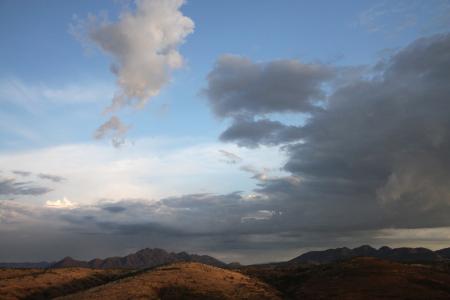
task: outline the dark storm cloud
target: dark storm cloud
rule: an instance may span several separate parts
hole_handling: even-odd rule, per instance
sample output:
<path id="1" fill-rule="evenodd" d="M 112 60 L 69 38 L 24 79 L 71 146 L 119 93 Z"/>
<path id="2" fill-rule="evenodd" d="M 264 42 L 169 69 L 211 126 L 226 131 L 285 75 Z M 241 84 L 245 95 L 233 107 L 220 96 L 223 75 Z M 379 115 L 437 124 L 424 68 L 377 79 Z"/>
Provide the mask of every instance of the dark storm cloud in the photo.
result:
<path id="1" fill-rule="evenodd" d="M 266 119 L 255 120 L 251 118 L 236 118 L 230 127 L 223 132 L 220 136 L 220 140 L 227 142 L 235 142 L 237 145 L 252 148 L 262 145 L 277 145 L 281 143 L 285 143 L 299 140 L 302 136 L 302 128 L 290 125 L 286 125 L 278 121 L 274 121 Z"/>
<path id="2" fill-rule="evenodd" d="M 38 174 L 38 176 L 39 178 L 49 180 L 55 182 L 61 182 L 66 180 L 66 178 L 60 176 L 48 174 L 46 174 L 40 173 L 42 174 Z"/>
<path id="3" fill-rule="evenodd" d="M 37 186 L 32 182 L 28 181 L 26 182 L 22 181 L 18 181 L 13 178 L 0 178 L 0 195 L 6 195 L 4 196 L 13 195 L 33 195 L 33 196 L 45 194 L 51 191 L 51 189 L 46 187 Z"/>
<path id="4" fill-rule="evenodd" d="M 320 83 L 328 80 L 331 73 L 312 82 L 316 92 L 302 93 L 286 85 L 277 85 L 278 80 L 285 79 L 278 73 L 273 77 L 266 74 L 273 69 L 237 57 L 221 58 L 208 78 L 209 84 L 207 94 L 214 113 L 224 117 L 231 116 L 235 122 L 219 137 L 224 141 L 232 141 L 241 146 L 252 147 L 283 144 L 288 160 L 284 167 L 292 176 L 271 179 L 255 176 L 259 180 L 257 192 L 267 199 L 266 204 L 268 211 L 282 212 L 282 217 L 275 215 L 266 222 L 282 231 L 326 231 L 375 230 L 385 228 L 410 228 L 450 226 L 450 178 L 450 38 L 450 34 L 420 39 L 375 65 L 372 74 L 362 74 L 360 66 L 353 76 L 348 76 L 348 68 L 336 68 L 335 73 L 344 70 L 344 74 L 336 74 L 333 80 L 344 78 L 337 83 L 332 82 L 330 86 L 334 88 L 322 109 L 311 109 L 299 108 L 299 103 L 315 105 L 310 101 L 320 95 Z M 302 126 L 293 126 L 266 118 L 257 119 L 253 116 L 271 112 L 292 112 L 307 113 L 306 123 Z M 274 84 L 255 84 L 246 78 L 260 78 L 255 73 L 274 80 Z M 299 78 L 287 72 L 283 74 L 290 78 L 287 83 L 298 82 Z M 298 96 L 286 97 L 297 92 Z M 304 99 L 300 103 L 292 99 Z"/>
<path id="5" fill-rule="evenodd" d="M 321 85 L 332 77 L 334 72 L 330 67 L 319 64 L 305 64 L 295 60 L 279 60 L 266 63 L 255 63 L 246 58 L 232 55 L 223 55 L 218 60 L 214 68 L 208 75 L 208 85 L 204 92 L 214 113 L 221 117 L 232 117 L 240 115 L 253 115 L 280 112 L 310 112 L 318 109 L 317 101 L 323 99 L 325 95 Z"/>
<path id="6" fill-rule="evenodd" d="M 98 222 L 97 225 L 102 231 L 112 234 L 129 235 L 151 235 L 156 236 L 185 237 L 190 236 L 189 232 L 185 232 L 181 229 L 176 229 L 169 226 L 153 222 L 134 223 L 130 223 L 126 224 L 113 222 Z"/>
<path id="7" fill-rule="evenodd" d="M 378 75 L 371 79 L 354 81 L 332 93 L 324 110 L 312 113 L 305 126 L 301 128 L 301 142 L 291 144 L 284 148 L 289 158 L 284 169 L 301 179 L 299 184 L 293 184 L 283 178 L 260 181 L 258 191 L 271 199 L 277 209 L 283 212 L 282 228 L 293 230 L 367 230 L 387 228 L 412 228 L 450 226 L 450 145 L 450 35 L 440 35 L 418 40 L 377 66 Z M 272 132 L 268 130 L 266 134 L 270 137 Z"/>
<path id="8" fill-rule="evenodd" d="M 450 35 L 441 35 L 418 40 L 396 54 L 389 60 L 377 66 L 384 69 L 380 77 L 372 80 L 358 81 L 337 90 L 331 97 L 327 109 L 321 112 L 315 113 L 304 128 L 303 142 L 288 147 L 289 159 L 285 167 L 289 172 L 305 178 L 303 189 L 309 193 L 314 186 L 319 186 L 318 191 L 330 190 L 337 195 L 336 200 L 341 196 L 346 199 L 353 199 L 354 204 L 367 203 L 365 207 L 374 206 L 387 218 L 378 226 L 443 226 L 450 225 L 449 219 L 444 217 L 450 213 L 450 113 Z"/>

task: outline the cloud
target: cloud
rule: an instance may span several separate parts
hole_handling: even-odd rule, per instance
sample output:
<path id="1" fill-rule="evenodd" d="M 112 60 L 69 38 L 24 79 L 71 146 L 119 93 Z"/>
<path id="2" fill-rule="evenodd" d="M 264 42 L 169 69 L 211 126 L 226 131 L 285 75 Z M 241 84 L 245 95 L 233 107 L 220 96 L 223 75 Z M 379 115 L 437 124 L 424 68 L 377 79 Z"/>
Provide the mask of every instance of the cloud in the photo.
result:
<path id="1" fill-rule="evenodd" d="M 106 206 L 102 207 L 102 209 L 111 213 L 119 213 L 124 212 L 127 208 L 122 206 L 118 206 L 112 205 L 114 206 Z"/>
<path id="2" fill-rule="evenodd" d="M 240 253 L 240 262 L 261 262 L 276 258 L 292 258 L 300 253 L 300 249 L 334 247 L 338 245 L 356 245 L 369 242 L 376 245 L 381 245 L 386 241 L 393 244 L 392 236 L 402 233 L 392 228 L 388 230 L 358 230 L 339 227 L 335 230 L 313 222 L 316 217 L 309 212 L 301 214 L 295 202 L 286 203 L 284 198 L 246 197 L 239 192 L 226 194 L 188 194 L 175 197 L 163 198 L 156 201 L 145 199 L 126 199 L 75 206 L 66 199 L 54 201 L 44 207 L 19 204 L 9 201 L 0 201 L 0 237 L 7 242 L 5 246 L 9 250 L 25 245 L 37 247 L 31 257 L 40 257 L 38 253 L 42 253 L 51 259 L 60 258 L 68 254 L 89 259 L 130 252 L 127 247 L 136 247 L 133 251 L 146 247 L 161 247 L 175 251 L 187 250 L 198 253 L 220 254 L 219 258 L 231 261 L 235 252 Z M 429 238 L 427 242 L 431 245 L 445 245 L 446 240 L 442 240 L 442 236 L 447 236 L 450 232 L 448 228 L 442 227 L 439 234 Z M 21 235 L 10 237 L 9 232 L 26 232 L 32 236 L 25 241 L 21 241 Z M 61 239 L 65 241 L 58 251 L 51 250 L 51 245 L 61 243 Z M 420 232 L 425 229 L 411 229 L 409 241 L 414 240 L 414 232 Z M 340 219 L 331 217 L 327 224 L 332 227 Z M 0 257 L 11 257 L 9 253 L 0 251 Z M 92 247 L 98 244 L 108 243 L 108 247 Z M 30 254 L 19 251 L 23 257 L 30 257 Z M 82 248 L 75 246 L 80 241 L 84 244 Z M 82 251 L 91 246 L 94 251 Z M 402 240 L 400 244 L 405 245 L 406 240 Z M 285 184 L 293 184 L 287 179 Z M 292 208 L 296 214 L 291 213 Z"/>
<path id="3" fill-rule="evenodd" d="M 278 60 L 265 63 L 255 63 L 244 57 L 232 55 L 223 55 L 217 61 L 213 69 L 207 76 L 208 85 L 203 91 L 213 112 L 220 117 L 234 117 L 244 115 L 257 115 L 280 112 L 311 112 L 319 109 L 318 103 L 325 98 L 325 92 L 322 85 L 333 77 L 333 69 L 323 64 L 306 64 L 296 60 Z"/>
<path id="4" fill-rule="evenodd" d="M 37 197 L 21 197 L 20 201 L 31 201 L 43 203 L 48 200 L 57 199 L 65 195 L 78 203 L 88 203 L 102 199 L 141 198 L 152 198 L 157 199 L 178 194 L 185 194 L 202 192 L 209 193 L 226 193 L 232 190 L 250 191 L 255 183 L 235 165 L 224 163 L 224 156 L 220 150 L 230 152 L 241 158 L 245 163 L 273 169 L 281 165 L 285 157 L 276 149 L 261 147 L 251 150 L 217 142 L 209 142 L 202 138 L 185 137 L 181 138 L 155 137 L 135 140 L 134 146 L 121 148 L 119 152 L 112 147 L 88 143 L 59 145 L 32 150 L 10 151 L 0 151 L 0 166 L 6 170 L 25 170 L 37 174 L 53 174 L 67 179 L 50 187 L 54 189 L 50 194 Z M 16 178 L 36 181 L 37 186 L 51 184 L 37 177 L 21 178 Z M 4 173 L 4 177 L 10 174 Z"/>
<path id="5" fill-rule="evenodd" d="M 61 182 L 66 180 L 67 179 L 61 176 L 48 174 L 39 173 L 38 176 L 39 178 L 49 180 L 53 182 Z"/>
<path id="6" fill-rule="evenodd" d="M 13 174 L 26 177 L 32 174 L 32 173 L 27 171 L 13 170 L 12 172 Z"/>
<path id="7" fill-rule="evenodd" d="M 238 257 L 245 262 L 267 261 L 277 257 L 290 258 L 308 249 L 364 244 L 418 245 L 435 248 L 447 246 L 450 229 L 450 171 L 450 103 L 447 98 L 450 93 L 450 34 L 421 38 L 375 65 L 373 76 L 351 78 L 333 88 L 318 109 L 297 111 L 299 119 L 308 116 L 302 125 L 293 126 L 294 138 L 284 136 L 292 126 L 263 115 L 270 105 L 264 102 L 261 109 L 245 109 L 246 119 L 232 113 L 224 115 L 236 122 L 249 123 L 250 131 L 237 131 L 229 140 L 237 142 L 254 135 L 246 145 L 260 145 L 252 149 L 219 145 L 186 146 L 186 141 L 178 141 L 184 147 L 158 148 L 155 144 L 140 146 L 142 153 L 130 152 L 123 156 L 100 147 L 81 145 L 30 153 L 0 156 L 0 164 L 11 170 L 10 164 L 35 172 L 44 168 L 39 165 L 43 157 L 52 157 L 45 165 L 57 165 L 64 170 L 71 170 L 78 184 L 73 193 L 83 184 L 91 194 L 79 194 L 71 199 L 90 199 L 89 203 L 79 204 L 75 209 L 25 208 L 0 203 L 0 216 L 8 226 L 1 226 L 0 235 L 6 246 L 0 250 L 0 257 L 9 257 L 8 253 L 23 253 L 24 246 L 43 244 L 47 249 L 63 240 L 65 255 L 73 253 L 93 258 L 75 245 L 80 239 L 100 256 L 119 253 L 133 247 L 159 246 L 169 249 L 209 253 L 222 258 Z M 256 189 L 234 192 L 244 179 L 231 171 L 230 167 L 250 173 L 256 183 Z M 232 166 L 219 162 L 223 157 L 234 158 L 233 154 L 243 159 Z M 266 173 L 282 166 L 286 173 L 271 177 Z M 16 232 L 33 232 L 31 239 L 24 240 Z M 268 152 L 266 144 L 279 146 L 281 152 Z M 15 214 L 28 222 L 9 223 Z M 110 198 L 105 202 L 94 203 L 91 197 Z M 408 239 L 398 241 L 396 236 L 408 233 Z M 283 89 L 274 89 L 270 93 L 284 95 Z M 253 123 L 266 130 L 259 134 Z M 32 226 L 40 222 L 48 222 L 46 226 Z M 423 236 L 430 232 L 434 235 L 428 239 Z M 165 186 L 165 193 L 158 191 L 161 186 Z M 52 173 L 67 175 L 54 170 L 48 170 Z M 197 192 L 206 186 L 207 192 Z M 171 197 L 174 190 L 180 193 Z M 240 108 L 232 112 L 242 113 Z M 37 232 L 43 228 L 49 232 Z M 284 153 L 286 160 L 280 158 Z"/>
<path id="8" fill-rule="evenodd" d="M 318 218 L 314 222 L 323 227 L 321 216 L 335 215 L 337 228 L 350 226 L 344 216 L 356 214 L 363 217 L 353 224 L 354 228 L 368 228 L 388 226 L 402 227 L 447 225 L 444 212 L 450 211 L 448 206 L 450 175 L 447 171 L 448 162 L 449 126 L 447 115 L 450 109 L 446 96 L 449 91 L 446 84 L 450 77 L 448 56 L 450 39 L 447 34 L 420 39 L 376 66 L 379 75 L 367 78 L 357 78 L 337 87 L 322 110 L 312 111 L 304 126 L 293 127 L 267 119 L 255 120 L 242 118 L 236 120 L 221 136 L 222 140 L 234 141 L 242 146 L 253 147 L 258 145 L 288 143 L 284 148 L 289 156 L 285 169 L 302 180 L 299 186 L 291 186 L 282 179 L 266 180 L 260 184 L 260 192 L 286 201 L 283 205 L 291 205 L 292 219 L 308 210 Z M 286 90 L 274 88 L 270 93 L 284 95 Z M 260 111 L 271 105 L 261 102 L 261 108 L 252 111 Z M 236 95 L 247 94 L 245 85 Z M 294 138 L 285 138 L 288 127 Z M 234 78 L 240 78 L 239 74 L 227 73 Z"/>
<path id="9" fill-rule="evenodd" d="M 226 142 L 235 142 L 237 145 L 252 148 L 258 147 L 260 145 L 272 146 L 284 143 L 295 141 L 301 139 L 302 135 L 302 128 L 297 126 L 286 125 L 278 121 L 274 121 L 267 119 L 262 119 L 256 120 L 249 118 L 236 118 L 230 127 L 225 130 L 220 136 L 220 140 Z"/>
<path id="10" fill-rule="evenodd" d="M 37 186 L 32 183 L 34 182 L 28 182 L 30 181 L 25 182 L 19 181 L 13 178 L 0 178 L 0 195 L 8 196 L 11 195 L 30 195 L 34 196 L 39 195 L 43 195 L 53 190 L 47 187 Z"/>
<path id="11" fill-rule="evenodd" d="M 54 106 L 60 104 L 80 104 L 97 102 L 103 99 L 107 95 L 112 95 L 111 87 L 103 83 L 82 82 L 67 84 L 60 87 L 50 86 L 46 84 L 37 82 L 27 82 L 19 78 L 9 77 L 2 77 L 0 80 L 0 101 L 17 105 L 31 112 L 39 111 L 45 105 L 50 105 Z"/>
<path id="12" fill-rule="evenodd" d="M 285 102 L 282 109 L 267 109 L 281 104 L 277 102 L 286 92 L 283 86 L 273 86 L 269 94 L 276 95 L 259 102 L 259 97 L 244 98 L 249 94 L 244 72 L 222 71 L 222 67 L 215 67 L 210 78 L 210 87 L 221 80 L 212 79 L 217 71 L 231 84 L 233 92 L 217 98 L 214 93 L 209 99 L 216 115 L 233 118 L 233 123 L 219 138 L 224 141 L 232 141 L 241 146 L 253 148 L 262 145 L 279 145 L 288 158 L 283 167 L 289 176 L 266 176 L 265 168 L 256 168 L 252 165 L 240 165 L 241 170 L 251 173 L 259 186 L 254 190 L 255 202 L 248 202 L 252 197 L 242 196 L 235 208 L 226 212 L 243 220 L 238 227 L 231 225 L 233 221 L 223 221 L 227 226 L 220 229 L 223 234 L 230 233 L 236 240 L 235 247 L 244 246 L 249 235 L 258 235 L 260 239 L 268 235 L 278 236 L 307 234 L 317 239 L 321 236 L 348 237 L 348 241 L 362 241 L 363 235 L 376 242 L 378 232 L 385 230 L 417 230 L 425 228 L 449 228 L 450 200 L 450 124 L 448 116 L 450 112 L 450 87 L 447 83 L 450 79 L 450 33 L 419 39 L 369 68 L 373 73 L 368 76 L 349 77 L 332 89 L 320 109 L 296 110 L 300 119 L 307 115 L 303 125 L 293 126 L 263 116 L 271 112 L 295 112 L 298 104 Z M 184 199 L 187 213 L 198 212 L 200 206 Z M 239 61 L 232 68 L 249 65 L 250 61 Z M 222 106 L 233 102 L 235 96 L 245 103 Z M 255 106 L 248 106 L 247 99 Z M 209 211 L 205 206 L 201 210 Z"/>
<path id="13" fill-rule="evenodd" d="M 387 1 L 379 2 L 360 12 L 357 16 L 357 24 L 371 33 L 381 33 L 391 37 L 408 30 L 416 30 L 420 32 L 435 33 L 441 32 L 449 29 L 448 21 L 450 17 L 450 4 L 445 0 L 433 0 L 430 2 L 426 2 L 418 0 L 410 1 Z"/>
<path id="14" fill-rule="evenodd" d="M 236 164 L 242 161 L 242 158 L 235 154 L 231 152 L 221 149 L 219 151 L 225 158 L 225 162 L 229 164 Z"/>
<path id="15" fill-rule="evenodd" d="M 323 111 L 313 112 L 302 129 L 302 142 L 294 142 L 284 147 L 288 157 L 284 169 L 302 180 L 297 187 L 279 179 L 267 180 L 261 183 L 258 191 L 286 206 L 285 221 L 297 219 L 296 225 L 300 228 L 315 228 L 323 230 L 367 230 L 387 228 L 411 228 L 449 226 L 448 222 L 450 191 L 450 161 L 447 154 L 450 150 L 450 125 L 449 121 L 450 105 L 448 98 L 450 87 L 444 83 L 450 81 L 450 34 L 445 34 L 419 39 L 376 66 L 379 75 L 369 79 L 359 79 L 339 88 L 332 93 Z"/>
<path id="16" fill-rule="evenodd" d="M 191 19 L 183 15 L 179 8 L 185 3 L 181 0 L 137 0 L 133 10 L 127 8 L 122 11 L 119 18 L 116 22 L 112 22 L 107 19 L 92 15 L 86 20 L 73 25 L 71 29 L 75 35 L 91 42 L 112 58 L 111 72 L 117 77 L 117 88 L 111 104 L 107 109 L 108 112 L 113 112 L 125 106 L 132 106 L 136 108 L 143 108 L 151 97 L 158 95 L 162 87 L 170 81 L 171 71 L 181 67 L 183 63 L 183 58 L 178 49 L 188 35 L 194 31 L 194 24 Z"/>
<path id="17" fill-rule="evenodd" d="M 107 136 L 111 137 L 111 142 L 113 146 L 117 148 L 121 146 L 125 143 L 125 136 L 128 131 L 130 127 L 122 123 L 118 117 L 112 116 L 110 119 L 99 127 L 94 134 L 94 139 L 101 139 Z"/>
<path id="18" fill-rule="evenodd" d="M 46 206 L 50 208 L 63 209 L 72 209 L 76 207 L 76 204 L 65 197 L 61 198 L 63 199 L 60 199 L 52 201 L 50 200 L 46 201 Z"/>
<path id="19" fill-rule="evenodd" d="M 263 63 L 256 63 L 247 58 L 233 55 L 222 55 L 217 61 L 214 67 L 208 74 L 208 86 L 201 92 L 206 96 L 208 103 L 214 114 L 222 118 L 231 118 L 232 122 L 230 127 L 221 134 L 220 139 L 227 142 L 235 142 L 240 146 L 255 148 L 261 145 L 272 146 L 297 140 L 302 136 L 302 128 L 291 125 L 286 125 L 278 121 L 270 120 L 268 116 L 277 113 L 299 113 L 306 114 L 322 110 L 326 96 L 325 84 L 331 84 L 336 78 L 336 69 L 330 66 L 318 63 L 303 63 L 297 60 L 276 60 Z"/>

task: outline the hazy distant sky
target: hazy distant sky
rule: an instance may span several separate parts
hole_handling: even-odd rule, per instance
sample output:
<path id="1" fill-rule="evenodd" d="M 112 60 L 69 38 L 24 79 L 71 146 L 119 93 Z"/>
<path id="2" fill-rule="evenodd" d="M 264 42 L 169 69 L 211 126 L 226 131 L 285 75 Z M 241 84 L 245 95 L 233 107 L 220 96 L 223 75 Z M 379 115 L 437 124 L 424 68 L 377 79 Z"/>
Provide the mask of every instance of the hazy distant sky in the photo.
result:
<path id="1" fill-rule="evenodd" d="M 97 1 L 1 1 L 0 11 L 0 261 L 56 260 L 68 255 L 83 259 L 125 254 L 146 247 L 210 254 L 226 261 L 256 262 L 288 259 L 306 250 L 369 243 L 373 245 L 447 247 L 450 240 L 450 21 L 450 1 L 203 1 L 199 0 Z"/>

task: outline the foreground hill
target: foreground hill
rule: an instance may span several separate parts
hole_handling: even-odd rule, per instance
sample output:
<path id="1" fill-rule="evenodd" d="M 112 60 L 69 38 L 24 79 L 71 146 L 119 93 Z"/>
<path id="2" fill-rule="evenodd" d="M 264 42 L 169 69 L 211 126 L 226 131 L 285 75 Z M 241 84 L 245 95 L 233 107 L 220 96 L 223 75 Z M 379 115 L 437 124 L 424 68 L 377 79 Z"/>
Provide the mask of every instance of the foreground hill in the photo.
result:
<path id="1" fill-rule="evenodd" d="M 88 261 L 82 261 L 76 260 L 70 257 L 67 257 L 55 263 L 50 267 L 55 268 L 80 267 L 88 268 L 109 269 L 121 268 L 132 269 L 138 269 L 149 268 L 166 264 L 183 261 L 186 262 L 197 262 L 219 267 L 226 267 L 226 264 L 210 256 L 204 255 L 189 254 L 185 252 L 175 253 L 156 248 L 152 249 L 147 248 L 123 257 L 111 257 L 103 259 L 95 259 Z"/>
<path id="2" fill-rule="evenodd" d="M 84 291 L 60 298 L 68 300 L 73 299 L 162 299 L 280 299 L 276 290 L 256 279 L 253 279 L 240 273 L 198 263 L 191 263 L 183 262 L 157 268 L 156 269 L 138 273 L 138 274 Z"/>
<path id="3" fill-rule="evenodd" d="M 450 273 L 441 271 L 432 267 L 424 265 L 410 265 L 374 258 L 361 257 L 334 263 L 318 265 L 265 265 L 244 267 L 241 271 L 249 275 L 262 280 L 281 291 L 284 299 L 300 299 L 304 300 L 315 299 L 369 299 L 408 299 L 412 300 L 427 299 L 450 299 Z"/>
<path id="4" fill-rule="evenodd" d="M 23 299 L 50 299 L 62 295 L 71 293 L 109 282 L 123 277 L 128 271 L 122 270 L 99 270 L 76 268 L 68 269 L 50 269 L 46 270 L 40 269 L 0 269 L 0 299 L 4 300 Z"/>

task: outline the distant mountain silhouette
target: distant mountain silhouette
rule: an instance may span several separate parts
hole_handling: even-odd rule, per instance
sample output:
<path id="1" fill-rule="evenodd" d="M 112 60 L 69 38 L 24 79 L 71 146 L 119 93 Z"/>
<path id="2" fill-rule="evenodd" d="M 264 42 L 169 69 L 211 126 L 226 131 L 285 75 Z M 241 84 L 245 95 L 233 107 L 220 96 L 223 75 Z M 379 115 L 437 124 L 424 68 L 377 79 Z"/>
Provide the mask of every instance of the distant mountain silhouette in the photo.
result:
<path id="1" fill-rule="evenodd" d="M 435 251 L 436 253 L 445 258 L 450 260 L 450 248 L 445 248 L 443 249 L 442 249 Z"/>
<path id="2" fill-rule="evenodd" d="M 20 268 L 47 268 L 49 267 L 54 263 L 50 262 L 43 261 L 41 262 L 20 262 L 4 263 L 0 263 L 0 268 L 9 268 L 13 269 Z"/>
<path id="3" fill-rule="evenodd" d="M 51 265 L 50 267 L 54 268 L 67 267 L 89 267 L 89 266 L 88 262 L 76 260 L 71 257 L 68 256 L 57 262 Z"/>
<path id="4" fill-rule="evenodd" d="M 408 248 L 404 247 L 400 248 L 391 248 L 386 246 L 376 249 L 367 245 L 366 245 L 351 249 L 346 247 L 319 251 L 311 251 L 303 254 L 289 261 L 288 263 L 327 263 L 344 260 L 356 257 L 372 257 L 394 261 L 401 262 L 429 262 L 442 261 L 450 258 L 450 248 L 447 248 L 435 251 L 424 248 Z"/>
<path id="5" fill-rule="evenodd" d="M 123 268 L 132 269 L 139 269 L 153 267 L 170 263 L 179 262 L 196 262 L 219 267 L 226 267 L 226 264 L 210 256 L 202 255 L 189 254 L 185 252 L 176 253 L 168 252 L 162 249 L 157 248 L 153 249 L 146 248 L 135 253 L 122 257 L 111 257 L 104 259 L 94 259 L 87 262 L 75 260 L 71 257 L 67 257 L 55 263 L 50 267 L 54 268 L 77 267 L 85 267 L 101 269 Z"/>
<path id="6" fill-rule="evenodd" d="M 84 261 L 78 260 L 68 257 L 56 262 L 24 262 L 0 263 L 0 268 L 53 268 L 82 267 L 102 269 L 124 268 L 131 269 L 139 269 L 152 267 L 177 262 L 197 262 L 213 266 L 225 268 L 238 268 L 242 267 L 239 263 L 235 262 L 227 264 L 210 256 L 204 255 L 189 254 L 185 252 L 175 253 L 156 248 L 152 249 L 147 248 L 123 257 L 111 257 L 103 259 L 98 258 L 88 261 Z M 434 251 L 424 248 L 391 248 L 386 246 L 376 249 L 368 245 L 365 245 L 352 249 L 345 247 L 318 251 L 313 251 L 307 252 L 289 261 L 280 264 L 303 263 L 311 263 L 320 264 L 340 261 L 357 257 L 372 257 L 399 262 L 431 262 L 450 261 L 450 248 L 446 248 Z"/>

